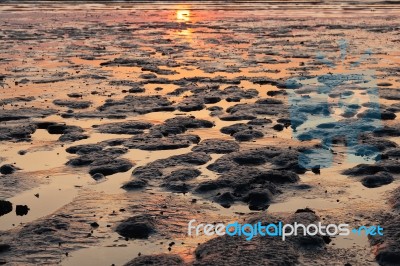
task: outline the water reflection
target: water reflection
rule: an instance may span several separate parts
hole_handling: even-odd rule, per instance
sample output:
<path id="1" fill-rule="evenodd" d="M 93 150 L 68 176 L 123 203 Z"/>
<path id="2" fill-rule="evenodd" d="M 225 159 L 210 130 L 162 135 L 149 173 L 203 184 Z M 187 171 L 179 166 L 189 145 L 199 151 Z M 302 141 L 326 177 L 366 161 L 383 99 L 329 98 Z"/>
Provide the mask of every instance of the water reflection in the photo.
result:
<path id="1" fill-rule="evenodd" d="M 190 36 L 191 34 L 191 33 L 190 29 L 184 29 L 186 30 L 181 30 L 178 34 L 178 35 L 185 36 Z"/>
<path id="2" fill-rule="evenodd" d="M 176 11 L 176 17 L 177 21 L 183 22 L 187 22 L 190 21 L 190 12 L 189 10 L 181 9 Z"/>

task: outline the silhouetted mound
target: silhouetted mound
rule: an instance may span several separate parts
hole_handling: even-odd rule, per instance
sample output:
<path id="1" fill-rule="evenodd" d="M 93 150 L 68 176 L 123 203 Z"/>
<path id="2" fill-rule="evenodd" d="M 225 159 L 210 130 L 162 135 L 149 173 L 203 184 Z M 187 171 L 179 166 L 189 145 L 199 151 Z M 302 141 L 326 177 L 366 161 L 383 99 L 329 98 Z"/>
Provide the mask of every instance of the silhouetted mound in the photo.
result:
<path id="1" fill-rule="evenodd" d="M 126 183 L 120 188 L 122 188 L 128 191 L 133 190 L 137 190 L 142 189 L 146 187 L 148 182 L 146 180 L 138 179 L 137 180 L 133 180 Z"/>
<path id="2" fill-rule="evenodd" d="M 271 192 L 267 189 L 261 189 L 257 188 L 252 190 L 242 199 L 246 202 L 248 202 L 250 211 L 251 210 L 263 210 L 267 208 L 268 208 L 269 204 L 272 199 L 273 196 Z"/>
<path id="3" fill-rule="evenodd" d="M 363 178 L 362 178 L 361 182 L 365 187 L 372 188 L 378 187 L 392 183 L 394 179 L 393 176 L 385 172 L 380 172 L 374 175 L 370 175 Z"/>
<path id="4" fill-rule="evenodd" d="M 276 99 L 270 98 L 260 99 L 254 103 L 237 104 L 226 109 L 226 111 L 229 115 L 249 117 L 252 117 L 252 119 L 265 117 L 266 116 L 289 116 L 288 111 L 289 111 L 286 105 L 281 101 Z"/>
<path id="5" fill-rule="evenodd" d="M 155 126 L 152 128 L 151 132 L 156 133 L 160 133 L 165 136 L 167 136 L 170 134 L 180 134 L 185 132 L 190 129 L 205 128 L 211 128 L 214 126 L 213 122 L 206 120 L 202 119 L 198 119 L 193 116 L 178 116 L 173 118 L 165 120 L 163 124 Z"/>
<path id="6" fill-rule="evenodd" d="M 23 216 L 27 215 L 30 209 L 29 208 L 27 205 L 16 205 L 16 215 L 19 216 Z"/>
<path id="7" fill-rule="evenodd" d="M 19 170 L 21 170 L 21 169 L 13 165 L 9 164 L 5 164 L 0 167 L 0 173 L 6 175 L 12 174 Z"/>
<path id="8" fill-rule="evenodd" d="M 63 124 L 52 124 L 47 127 L 48 134 L 65 134 L 73 132 L 82 132 L 83 130 L 83 129 L 77 126 L 71 126 Z"/>
<path id="9" fill-rule="evenodd" d="M 212 193 L 215 195 L 214 200 L 219 203 L 224 207 L 229 207 L 235 201 L 240 201 L 248 203 L 250 210 L 264 210 L 268 207 L 275 194 L 280 193 L 276 186 L 280 186 L 286 183 L 293 183 L 298 181 L 299 177 L 293 172 L 282 170 L 260 170 L 256 168 L 246 167 L 239 167 L 221 175 L 215 180 L 210 180 L 202 182 L 196 188 L 197 193 Z"/>
<path id="10" fill-rule="evenodd" d="M 168 254 L 162 254 L 158 255 L 150 255 L 142 256 L 138 257 L 127 263 L 123 266 L 144 266 L 151 265 L 158 266 L 156 265 L 175 266 L 184 266 L 185 264 L 182 259 L 178 255 Z"/>
<path id="11" fill-rule="evenodd" d="M 396 137 L 400 136 L 400 123 L 395 124 L 389 126 L 385 125 L 384 127 L 377 129 L 374 131 L 374 135 L 381 137 Z"/>
<path id="12" fill-rule="evenodd" d="M 230 192 L 225 192 L 219 195 L 218 195 L 214 198 L 215 202 L 219 203 L 222 207 L 226 208 L 230 208 L 232 204 L 233 204 L 235 200 L 235 196 Z"/>
<path id="13" fill-rule="evenodd" d="M 11 246 L 7 244 L 0 244 L 0 253 L 3 253 L 11 250 Z"/>
<path id="14" fill-rule="evenodd" d="M 307 207 L 303 209 L 299 209 L 294 212 L 297 213 L 308 213 L 306 212 L 310 213 L 312 213 L 316 214 L 314 213 L 316 212 L 311 209 Z"/>
<path id="15" fill-rule="evenodd" d="M 259 131 L 265 126 L 261 125 L 255 125 L 240 123 L 236 123 L 238 124 L 229 125 L 231 126 L 222 127 L 220 131 L 225 134 L 231 135 L 232 136 L 238 141 L 249 141 L 257 138 L 261 138 L 264 136 L 263 132 Z"/>
<path id="16" fill-rule="evenodd" d="M 73 146 L 66 149 L 66 151 L 70 153 L 79 155 L 79 157 L 73 158 L 68 161 L 67 164 L 68 165 L 76 167 L 89 166 L 90 168 L 89 173 L 93 176 L 100 174 L 105 176 L 110 175 L 121 172 L 125 172 L 131 169 L 135 165 L 127 159 L 117 158 L 119 157 L 127 152 L 126 148 L 112 148 L 103 149 L 107 145 L 101 144 L 89 144 L 87 145 L 83 145 Z"/>
<path id="17" fill-rule="evenodd" d="M 262 210 L 268 208 L 271 201 L 277 193 L 280 193 L 280 189 L 289 184 L 296 183 L 299 179 L 298 173 L 304 173 L 306 170 L 299 165 L 299 151 L 296 149 L 284 149 L 272 147 L 260 147 L 262 148 L 232 152 L 221 157 L 206 167 L 210 170 L 221 174 L 216 179 L 204 181 L 197 185 L 195 189 L 196 193 L 206 194 L 206 197 L 212 197 L 215 202 L 219 203 L 224 207 L 230 207 L 234 202 L 239 201 L 246 202 L 251 210 Z"/>
<path id="18" fill-rule="evenodd" d="M 193 168 L 184 168 L 182 169 L 176 170 L 171 172 L 171 174 L 170 174 L 164 178 L 167 181 L 183 181 L 190 180 L 199 176 L 202 173 L 198 170 Z"/>
<path id="19" fill-rule="evenodd" d="M 35 100 L 36 98 L 33 96 L 23 97 L 25 96 L 19 96 L 17 97 L 1 99 L 0 102 L 0 106 L 6 105 L 8 104 L 12 104 L 18 102 L 30 102 Z M 0 75 L 0 79 L 1 81 L 1 77 Z"/>
<path id="20" fill-rule="evenodd" d="M 205 108 L 206 107 L 203 100 L 202 99 L 188 98 L 179 103 L 177 107 L 179 111 L 186 112 L 199 111 Z"/>
<path id="21" fill-rule="evenodd" d="M 141 87 L 135 87 L 131 88 L 127 91 L 130 93 L 140 93 L 145 92 L 145 89 Z"/>
<path id="22" fill-rule="evenodd" d="M 304 236 L 304 230 L 301 228 L 299 228 L 297 237 L 289 237 L 287 240 L 295 245 L 298 249 L 310 251 L 310 250 L 314 250 L 320 251 L 324 250 L 325 245 L 330 242 L 329 236 L 323 236 L 318 234 L 313 236 L 309 235 Z M 312 209 L 306 208 L 304 209 L 299 209 L 293 214 L 289 217 L 288 223 L 293 224 L 296 222 L 306 225 L 312 224 L 316 224 L 320 221 L 320 217 Z"/>
<path id="23" fill-rule="evenodd" d="M 152 133 L 154 134 L 150 134 L 136 135 L 129 139 L 125 139 L 120 141 L 119 145 L 122 145 L 130 149 L 136 149 L 152 151 L 161 150 L 170 150 L 184 148 L 188 147 L 193 144 L 197 144 L 201 139 L 196 135 L 187 135 L 183 134 L 175 135 L 169 135 L 165 137 Z M 106 141 L 104 142 L 110 144 L 110 146 L 114 146 L 112 141 Z"/>
<path id="24" fill-rule="evenodd" d="M 360 164 L 352 168 L 344 170 L 343 174 L 352 176 L 373 175 L 378 173 L 379 172 L 386 172 L 394 174 L 398 174 L 400 171 L 400 165 L 397 160 L 384 160 L 375 164 Z"/>
<path id="25" fill-rule="evenodd" d="M 146 215 L 140 215 L 129 218 L 118 225 L 116 229 L 116 232 L 122 236 L 128 238 L 145 239 L 149 237 L 150 235 L 156 231 L 156 227 L 155 226 L 156 222 L 154 218 L 149 215 L 145 214 Z"/>
<path id="26" fill-rule="evenodd" d="M 199 152 L 211 153 L 222 154 L 233 152 L 239 150 L 239 146 L 235 141 L 219 139 L 208 139 L 201 142 L 196 146 L 192 148 L 192 151 Z"/>
<path id="27" fill-rule="evenodd" d="M 129 171 L 133 166 L 133 163 L 126 159 L 105 159 L 103 160 L 97 160 L 94 162 L 90 164 L 90 168 L 89 173 L 92 175 L 99 173 L 105 175 L 103 176 L 112 175 L 116 173 Z"/>
<path id="28" fill-rule="evenodd" d="M 243 114 L 245 115 L 223 115 L 219 116 L 220 120 L 225 121 L 235 121 L 248 120 L 252 120 L 256 119 L 256 116 L 252 115 L 247 115 Z"/>
<path id="29" fill-rule="evenodd" d="M 256 130 L 245 130 L 238 132 L 232 135 L 238 141 L 248 141 L 259 138 L 261 138 L 265 135 L 261 132 Z"/>
<path id="30" fill-rule="evenodd" d="M 20 120 L 38 118 L 43 118 L 56 113 L 56 111 L 52 109 L 27 108 L 22 108 L 18 109 L 6 110 L 4 109 L 0 110 L 0 122 Z"/>
<path id="31" fill-rule="evenodd" d="M 73 109 L 84 109 L 89 108 L 92 103 L 93 102 L 87 101 L 82 101 L 62 100 L 58 99 L 53 101 L 54 104 L 59 106 L 66 107 Z"/>
<path id="32" fill-rule="evenodd" d="M 272 123 L 272 120 L 264 118 L 259 118 L 257 119 L 253 119 L 251 120 L 246 124 L 251 125 L 263 125 Z"/>
<path id="33" fill-rule="evenodd" d="M 238 132 L 245 130 L 251 129 L 252 127 L 246 124 L 242 123 L 236 123 L 238 124 L 229 125 L 231 126 L 222 127 L 220 131 L 225 134 L 232 135 Z"/>
<path id="34" fill-rule="evenodd" d="M 229 153 L 221 157 L 207 167 L 209 170 L 221 173 L 232 170 L 240 166 L 253 166 L 262 165 L 267 163 L 272 164 L 275 169 L 292 171 L 298 173 L 304 173 L 305 169 L 299 165 L 299 157 L 300 153 L 298 149 L 292 149 L 278 148 L 272 147 L 265 146 L 255 149 L 248 150 Z"/>
<path id="35" fill-rule="evenodd" d="M 174 111 L 175 108 L 169 100 L 165 97 L 157 95 L 141 96 L 134 95 L 129 95 L 120 100 L 115 100 L 111 99 L 107 100 L 105 104 L 99 107 L 98 110 L 105 114 L 112 114 L 116 113 L 121 114 L 133 114 L 137 113 L 140 114 L 144 114 L 154 112 L 161 112 Z"/>
<path id="36" fill-rule="evenodd" d="M 92 126 L 98 131 L 101 133 L 114 134 L 142 134 L 146 128 L 147 129 L 152 128 L 152 124 L 147 122 L 133 121 L 127 121 L 129 122 L 124 122 L 114 123 L 104 124 L 96 126 Z"/>
<path id="37" fill-rule="evenodd" d="M 67 148 L 66 151 L 67 152 L 71 154 L 75 154 L 82 155 L 89 154 L 94 152 L 98 152 L 102 151 L 105 145 L 99 144 L 82 144 L 84 145 L 80 145 L 72 146 Z"/>
<path id="38" fill-rule="evenodd" d="M 400 158 L 400 148 L 394 148 L 396 149 L 392 149 L 387 151 L 383 153 L 382 152 L 381 159 L 384 160 L 391 159 L 395 160 L 399 160 Z"/>
<path id="39" fill-rule="evenodd" d="M 37 127 L 35 125 L 31 125 L 27 124 L 29 125 L 8 126 L 0 126 L 0 141 L 30 141 L 31 139 L 31 135 L 36 132 Z"/>
<path id="40" fill-rule="evenodd" d="M 400 100 L 400 89 L 388 88 L 379 88 L 379 96 L 382 98 L 390 100 Z"/>
<path id="41" fill-rule="evenodd" d="M 298 265 L 298 255 L 297 253 L 290 243 L 283 241 L 276 237 L 255 237 L 250 242 L 245 240 L 245 237 L 233 237 L 225 235 L 225 236 L 215 238 L 200 245 L 195 252 L 196 259 L 193 264 L 195 266 L 246 265 Z"/>
<path id="42" fill-rule="evenodd" d="M 400 187 L 396 188 L 393 192 L 393 196 L 390 199 L 390 203 L 391 203 L 394 209 L 399 210 L 400 210 Z"/>
<path id="43" fill-rule="evenodd" d="M 163 182 L 161 186 L 172 192 L 179 193 L 186 193 L 190 191 L 192 187 L 192 186 L 182 181 L 170 181 L 166 182 Z"/>
<path id="44" fill-rule="evenodd" d="M 88 135 L 78 132 L 68 132 L 70 133 L 63 134 L 58 140 L 62 142 L 73 142 L 85 139 L 88 139 L 89 137 Z"/>
<path id="45" fill-rule="evenodd" d="M 400 226 L 400 216 L 397 214 L 387 214 L 386 216 L 382 217 L 382 221 L 379 225 L 384 229 L 383 236 L 379 235 L 371 236 L 370 238 L 370 242 L 372 246 L 376 246 L 376 259 L 379 265 L 386 266 L 392 266 L 399 265 L 400 257 L 400 239 L 398 235 L 398 231 Z"/>
<path id="46" fill-rule="evenodd" d="M 201 171 L 192 167 L 202 165 L 208 162 L 211 158 L 208 154 L 201 152 L 192 152 L 186 154 L 176 155 L 163 159 L 156 160 L 146 165 L 135 168 L 132 174 L 135 179 L 125 184 L 123 188 L 127 190 L 134 189 L 144 188 L 150 181 L 173 192 L 185 193 L 191 190 L 193 186 L 190 182 L 201 174 Z"/>
<path id="47" fill-rule="evenodd" d="M 2 216 L 11 212 L 13 208 L 12 205 L 12 203 L 8 201 L 2 200 L 0 200 L 0 216 Z"/>
<path id="48" fill-rule="evenodd" d="M 75 152 L 80 156 L 69 160 L 67 163 L 69 165 L 79 167 L 79 166 L 100 165 L 108 160 L 111 161 L 126 153 L 128 149 L 122 148 L 109 148 L 105 149 L 100 145 L 93 149 L 84 146 L 80 146 L 76 149 L 83 148 Z M 72 147 L 68 151 L 73 151 Z"/>
<path id="49" fill-rule="evenodd" d="M 92 175 L 92 178 L 97 181 L 104 179 L 105 177 L 103 174 L 99 173 L 94 173 L 96 174 Z"/>
<path id="50" fill-rule="evenodd" d="M 395 113 L 385 110 L 367 109 L 367 110 L 363 112 L 358 114 L 357 117 L 367 119 L 373 119 L 390 120 L 394 120 L 396 117 Z"/>
<path id="51" fill-rule="evenodd" d="M 51 122 L 40 122 L 35 125 L 37 125 L 39 129 L 46 129 L 50 135 L 51 134 L 62 135 L 59 137 L 59 141 L 66 142 L 74 142 L 80 140 L 89 138 L 89 136 L 83 133 L 84 131 L 81 127 Z"/>

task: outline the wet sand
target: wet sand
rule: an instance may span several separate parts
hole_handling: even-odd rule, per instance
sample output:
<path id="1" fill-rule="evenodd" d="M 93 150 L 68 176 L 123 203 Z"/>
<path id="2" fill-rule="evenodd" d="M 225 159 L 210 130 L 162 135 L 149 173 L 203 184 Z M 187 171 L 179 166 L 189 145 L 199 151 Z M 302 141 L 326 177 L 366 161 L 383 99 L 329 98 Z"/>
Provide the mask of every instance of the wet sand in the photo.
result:
<path id="1" fill-rule="evenodd" d="M 293 3 L 261 3 L 230 5 L 217 3 L 199 4 L 130 4 L 126 3 L 74 5 L 64 3 L 50 4 L 0 3 L 0 236 L 0 264 L 19 265 L 125 265 L 143 265 L 150 262 L 160 265 L 395 265 L 400 261 L 400 244 L 398 234 L 399 189 L 400 97 L 399 6 L 393 3 L 317 4 Z M 248 243 L 242 239 L 222 237 L 188 237 L 187 224 L 192 219 L 209 223 L 258 220 L 273 221 L 322 221 L 326 223 L 348 223 L 354 226 L 381 224 L 390 232 L 379 238 L 360 236 L 323 238 L 319 236 L 309 238 L 295 237 L 292 241 L 282 242 L 272 238 L 257 238 Z M 323 152 L 314 157 L 315 165 L 300 163 L 304 150 L 322 148 Z M 122 226 L 144 222 L 147 236 L 141 237 Z M 352 143 L 345 137 L 357 132 L 357 143 Z"/>

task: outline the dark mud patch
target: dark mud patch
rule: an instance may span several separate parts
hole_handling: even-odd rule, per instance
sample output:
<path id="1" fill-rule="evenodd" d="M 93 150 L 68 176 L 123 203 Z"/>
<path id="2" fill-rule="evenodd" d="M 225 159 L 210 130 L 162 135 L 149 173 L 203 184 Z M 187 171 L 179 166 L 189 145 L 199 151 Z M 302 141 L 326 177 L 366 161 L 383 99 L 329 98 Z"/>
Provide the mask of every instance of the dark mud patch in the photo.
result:
<path id="1" fill-rule="evenodd" d="M 221 175 L 215 180 L 206 181 L 199 184 L 196 189 L 196 192 L 203 194 L 205 193 L 214 195 L 214 200 L 224 207 L 229 207 L 236 201 L 246 202 L 251 210 L 264 210 L 268 208 L 272 201 L 275 195 L 280 193 L 279 187 L 287 183 L 295 183 L 300 179 L 295 172 L 274 170 L 261 170 L 249 167 L 239 167 Z"/>
<path id="2" fill-rule="evenodd" d="M 396 188 L 393 192 L 393 194 L 389 201 L 394 209 L 400 211 L 400 187 Z"/>
<path id="3" fill-rule="evenodd" d="M 97 239 L 91 236 L 91 230 L 88 224 L 93 221 L 93 210 L 86 214 L 79 213 L 83 207 L 69 206 L 64 209 L 49 217 L 43 218 L 8 231 L 2 232 L 1 239 L 13 248 L 1 254 L 2 259 L 12 264 L 29 265 L 35 265 L 45 263 L 49 263 L 54 265 L 59 263 L 61 258 L 68 256 L 69 252 L 86 245 L 98 243 Z M 47 254 L 45 257 L 42 256 L 43 252 Z"/>
<path id="4" fill-rule="evenodd" d="M 39 118 L 44 118 L 50 115 L 58 113 L 54 110 L 50 109 L 28 108 L 19 108 L 21 109 L 6 110 L 4 109 L 0 110 L 0 122 L 10 121 L 30 119 Z"/>
<path id="5" fill-rule="evenodd" d="M 386 172 L 378 172 L 378 173 L 374 175 L 370 175 L 366 176 L 361 179 L 361 182 L 365 187 L 372 188 L 378 187 L 392 183 L 394 180 L 393 176 L 389 174 Z"/>
<path id="6" fill-rule="evenodd" d="M 19 170 L 21 170 L 21 169 L 11 164 L 5 164 L 0 167 L 0 173 L 4 175 L 9 175 L 14 173 Z"/>
<path id="7" fill-rule="evenodd" d="M 150 255 L 142 256 L 138 257 L 127 263 L 123 266 L 138 266 L 155 265 L 159 265 L 178 266 L 184 266 L 188 264 L 185 264 L 182 258 L 177 255 L 169 254 L 160 254 L 158 255 Z"/>
<path id="8" fill-rule="evenodd" d="M 143 131 L 152 127 L 152 124 L 147 122 L 133 121 L 126 121 L 128 122 L 111 123 L 93 126 L 97 131 L 101 133 L 114 134 L 130 134 L 128 135 L 141 134 L 145 132 Z"/>
<path id="9" fill-rule="evenodd" d="M 16 205 L 15 211 L 17 216 L 23 216 L 27 215 L 30 210 L 30 208 L 26 205 Z"/>
<path id="10" fill-rule="evenodd" d="M 386 125 L 383 127 L 374 131 L 374 135 L 378 136 L 379 137 L 399 137 L 400 135 L 400 124 L 398 123 L 396 123 L 396 124 L 388 126 Z"/>
<path id="11" fill-rule="evenodd" d="M 379 96 L 382 98 L 389 100 L 400 100 L 400 89 L 388 88 L 381 88 L 383 87 L 379 88 Z"/>
<path id="12" fill-rule="evenodd" d="M 317 256 L 320 263 L 329 261 L 325 241 L 321 235 L 309 236 L 304 236 L 300 234 L 297 236 L 293 236 L 283 242 L 279 237 L 262 236 L 255 236 L 250 242 L 246 240 L 246 236 L 224 236 L 215 238 L 200 245 L 195 252 L 196 259 L 192 265 L 275 265 L 298 265 L 300 261 L 316 261 L 315 256 Z M 258 214 L 253 217 L 246 219 L 248 223 L 252 224 L 260 222 L 262 225 L 273 224 L 278 224 L 279 221 L 290 223 L 294 221 L 308 225 L 312 223 L 316 223 L 321 220 L 314 212 L 298 212 L 287 217 L 280 217 L 267 216 Z M 228 252 L 231 255 L 227 256 Z"/>
<path id="13" fill-rule="evenodd" d="M 32 134 L 36 131 L 37 127 L 35 125 L 31 125 L 27 125 L 4 126 L 0 126 L 0 141 L 30 141 L 31 139 Z"/>
<path id="14" fill-rule="evenodd" d="M 50 122 L 36 122 L 35 125 L 40 129 L 45 129 L 50 134 L 57 135 L 61 135 L 58 140 L 61 142 L 73 142 L 89 138 L 89 135 L 88 135 L 84 133 L 84 129 L 78 126 L 73 126 L 62 123 Z"/>
<path id="15" fill-rule="evenodd" d="M 89 172 L 93 177 L 97 174 L 101 174 L 105 176 L 110 175 L 121 172 L 125 172 L 131 169 L 134 165 L 130 160 L 118 158 L 127 152 L 127 149 L 123 148 L 112 148 L 114 147 L 107 148 L 102 145 L 91 144 L 85 145 L 73 146 L 67 149 L 67 152 L 79 155 L 80 156 L 69 160 L 66 164 L 75 167 L 89 167 Z"/>
<path id="16" fill-rule="evenodd" d="M 151 113 L 152 112 L 163 112 L 174 111 L 175 108 L 169 100 L 165 97 L 157 95 L 145 96 L 135 96 L 129 95 L 120 100 L 114 100 L 110 99 L 103 105 L 97 109 L 104 114 L 114 114 L 114 113 L 130 115 Z"/>
<path id="17" fill-rule="evenodd" d="M 282 189 L 289 185 L 299 181 L 298 173 L 302 174 L 307 170 L 299 165 L 299 151 L 295 149 L 285 149 L 270 147 L 261 147 L 263 148 L 232 152 L 221 157 L 206 167 L 210 170 L 221 174 L 216 178 L 218 179 L 203 181 L 194 190 L 207 198 L 211 198 L 222 206 L 228 208 L 236 202 L 246 202 L 251 210 L 266 210 L 272 202 L 277 194 L 281 193 Z"/>
<path id="18" fill-rule="evenodd" d="M 170 134 L 180 134 L 185 132 L 190 129 L 209 128 L 210 128 L 214 127 L 214 123 L 210 121 L 203 119 L 198 119 L 193 116 L 179 116 L 165 120 L 163 124 L 157 125 L 152 128 L 151 132 L 156 133 L 160 133 L 165 136 L 167 136 Z"/>
<path id="19" fill-rule="evenodd" d="M 223 154 L 230 153 L 236 151 L 238 151 L 240 147 L 235 141 L 219 139 L 208 139 L 201 142 L 196 146 L 192 148 L 192 151 L 197 152 L 213 153 L 218 154 Z"/>
<path id="20" fill-rule="evenodd" d="M 238 123 L 228 126 L 220 128 L 222 133 L 230 135 L 234 137 L 236 141 L 250 141 L 256 139 L 264 137 L 264 133 L 257 129 L 261 129 L 265 126 L 261 125 L 262 126 L 254 125 L 250 125 L 242 123 Z"/>
<path id="21" fill-rule="evenodd" d="M 392 214 L 388 213 L 380 216 L 380 225 L 384 230 L 384 236 L 379 235 L 373 236 L 369 238 L 371 245 L 375 247 L 376 260 L 380 265 L 387 266 L 392 266 L 397 265 L 400 260 L 400 239 L 398 236 L 398 229 L 400 225 L 400 216 L 397 214 Z"/>
<path id="22" fill-rule="evenodd" d="M 27 104 L 25 103 L 29 102 L 34 101 L 36 98 L 32 96 L 26 97 L 25 97 L 19 96 L 21 97 L 17 97 L 2 99 L 0 101 L 0 106 L 11 104 L 14 104 L 20 102 Z"/>
<path id="23" fill-rule="evenodd" d="M 156 220 L 152 216 L 148 215 L 138 215 L 127 219 L 119 224 L 116 228 L 116 232 L 122 236 L 127 238 L 142 239 L 147 239 L 150 235 L 156 231 Z"/>
<path id="24" fill-rule="evenodd" d="M 156 186 L 160 186 L 174 192 L 185 193 L 189 191 L 193 187 L 192 183 L 195 184 L 195 179 L 202 173 L 197 169 L 193 167 L 200 166 L 205 164 L 212 159 L 211 157 L 205 153 L 201 152 L 193 152 L 185 154 L 172 156 L 165 159 L 160 159 L 152 162 L 146 165 L 135 168 L 132 174 L 135 179 L 125 184 L 122 188 L 129 190 L 133 187 L 136 189 L 136 185 L 140 183 L 140 189 L 149 184 Z"/>
<path id="25" fill-rule="evenodd" d="M 352 168 L 344 170 L 343 174 L 358 178 L 365 187 L 372 188 L 378 187 L 392 183 L 394 180 L 398 179 L 398 174 L 400 170 L 400 166 L 397 159 L 387 159 L 378 162 L 374 164 L 360 164 Z M 385 157 L 389 157 L 386 154 Z"/>
<path id="26" fill-rule="evenodd" d="M 209 170 L 214 171 L 218 173 L 222 173 L 230 171 L 233 171 L 241 166 L 259 166 L 264 165 L 267 167 L 271 165 L 273 169 L 280 170 L 285 170 L 292 171 L 298 173 L 303 173 L 307 170 L 299 165 L 299 157 L 301 148 L 296 149 L 292 148 L 280 148 L 264 146 L 256 149 L 235 152 L 225 155 L 218 159 L 207 167 Z"/>
<path id="27" fill-rule="evenodd" d="M 121 140 L 114 140 L 104 142 L 112 146 L 116 144 L 122 145 L 130 149 L 137 149 L 150 151 L 163 150 L 171 150 L 185 148 L 198 143 L 201 139 L 196 135 L 187 135 L 183 134 L 175 135 L 171 135 L 164 137 L 160 134 L 145 134 L 141 135 L 137 135 L 129 139 Z"/>
<path id="28" fill-rule="evenodd" d="M 352 168 L 343 171 L 343 174 L 353 176 L 372 175 L 376 174 L 380 172 L 386 172 L 394 174 L 398 174 L 400 170 L 400 166 L 396 160 L 384 160 L 374 164 L 360 164 Z"/>
<path id="29" fill-rule="evenodd" d="M 222 237 L 219 237 L 200 245 L 195 252 L 196 260 L 193 264 L 194 266 L 211 265 L 297 265 L 298 261 L 298 255 L 294 248 L 291 245 L 276 238 L 270 237 L 262 237 L 252 240 L 252 244 L 250 246 L 243 238 L 226 236 Z M 227 254 L 231 254 L 228 257 Z"/>
<path id="30" fill-rule="evenodd" d="M 58 105 L 56 106 L 67 107 L 73 109 L 86 109 L 90 107 L 92 103 L 91 101 L 81 101 L 63 100 L 58 99 L 53 101 L 53 104 Z"/>
<path id="31" fill-rule="evenodd" d="M 12 203 L 8 201 L 2 200 L 0 200 L 0 216 L 6 215 L 6 214 L 10 213 L 13 209 Z"/>
<path id="32" fill-rule="evenodd" d="M 246 118 L 248 120 L 257 118 L 274 117 L 278 116 L 283 117 L 288 117 L 289 113 L 288 106 L 284 105 L 282 101 L 271 98 L 266 98 L 264 99 L 259 99 L 254 103 L 238 104 L 231 107 L 227 108 L 226 112 L 231 116 L 240 117 Z"/>
<path id="33" fill-rule="evenodd" d="M 18 171 L 13 174 L 12 174 L 5 176 L 0 176 L 0 194 L 5 198 L 9 198 L 14 196 L 17 194 L 36 186 L 44 181 L 45 180 L 40 180 L 37 176 L 32 174 L 28 174 L 21 172 Z"/>
<path id="34" fill-rule="evenodd" d="M 89 175 L 90 173 L 93 177 L 95 174 L 101 174 L 105 176 L 111 175 L 122 172 L 126 172 L 130 170 L 134 165 L 132 162 L 126 159 L 104 159 L 102 160 L 96 160 L 91 163 L 90 164 Z"/>

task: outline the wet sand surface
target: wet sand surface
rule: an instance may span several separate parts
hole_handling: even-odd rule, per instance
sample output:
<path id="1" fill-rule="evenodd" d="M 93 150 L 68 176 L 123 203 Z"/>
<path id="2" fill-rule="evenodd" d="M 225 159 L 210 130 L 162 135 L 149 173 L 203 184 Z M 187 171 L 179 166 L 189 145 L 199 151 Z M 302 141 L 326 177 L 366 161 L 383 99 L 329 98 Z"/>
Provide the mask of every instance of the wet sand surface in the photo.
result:
<path id="1" fill-rule="evenodd" d="M 395 265 L 400 261 L 399 215 L 400 99 L 400 9 L 396 4 L 372 2 L 355 5 L 294 3 L 276 4 L 149 4 L 0 4 L 0 264 L 19 265 L 123 265 L 133 260 L 129 265 L 268 265 Z M 266 237 L 247 242 L 243 239 L 220 237 L 188 237 L 187 224 L 192 219 L 208 223 L 242 221 L 293 221 L 335 223 L 348 223 L 354 226 L 381 224 L 389 232 L 382 237 L 351 236 L 345 237 L 294 237 L 290 242 Z M 305 150 L 315 149 L 324 152 L 313 157 L 315 164 L 300 162 Z M 345 138 L 356 133 L 356 144 Z M 136 233 L 126 229 L 140 224 Z"/>

